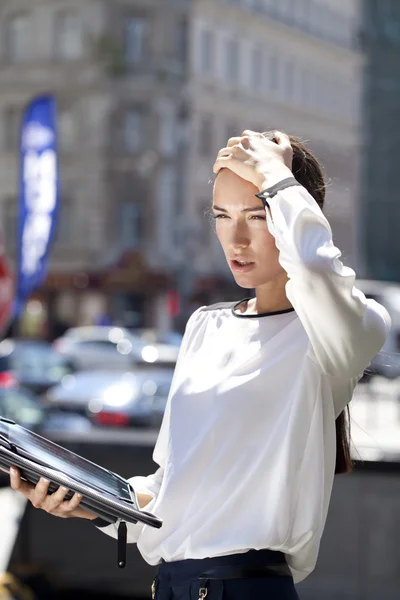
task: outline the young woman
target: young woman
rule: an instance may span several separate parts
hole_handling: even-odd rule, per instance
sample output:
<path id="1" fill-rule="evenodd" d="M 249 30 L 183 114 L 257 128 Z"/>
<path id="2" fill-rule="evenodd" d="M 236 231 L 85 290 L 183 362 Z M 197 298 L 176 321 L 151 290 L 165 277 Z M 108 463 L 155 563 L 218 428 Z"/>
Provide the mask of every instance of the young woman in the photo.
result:
<path id="1" fill-rule="evenodd" d="M 140 505 L 163 519 L 163 528 L 154 529 L 139 523 L 128 527 L 128 541 L 135 542 L 147 563 L 159 566 L 152 593 L 159 600 L 187 600 L 207 597 L 211 600 L 297 599 L 294 585 L 314 570 L 326 517 L 335 472 L 346 472 L 351 468 L 348 434 L 343 412 L 365 367 L 382 348 L 391 323 L 385 308 L 368 299 L 355 287 L 355 272 L 341 263 L 339 250 L 333 245 L 331 229 L 322 211 L 325 190 L 321 169 L 312 154 L 299 142 L 280 132 L 262 134 L 246 130 L 241 137 L 231 139 L 216 159 L 213 213 L 218 237 L 235 280 L 241 288 L 255 288 L 255 297 L 236 302 L 200 307 L 188 321 L 164 417 L 153 456 L 159 468 L 150 476 L 130 479 L 138 494 Z M 61 517 L 95 518 L 79 506 L 79 496 L 64 502 L 65 489 L 46 496 L 48 483 L 41 481 L 35 488 L 21 481 L 17 472 L 11 476 L 12 487 L 24 493 L 34 505 Z M 105 533 L 117 537 L 117 526 L 93 520 Z"/>

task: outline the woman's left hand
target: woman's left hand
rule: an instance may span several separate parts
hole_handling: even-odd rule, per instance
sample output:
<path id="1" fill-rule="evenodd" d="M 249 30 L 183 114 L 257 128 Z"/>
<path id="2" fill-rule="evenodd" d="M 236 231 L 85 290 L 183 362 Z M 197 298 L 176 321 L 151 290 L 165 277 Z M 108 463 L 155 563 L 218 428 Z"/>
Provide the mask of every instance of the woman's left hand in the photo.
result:
<path id="1" fill-rule="evenodd" d="M 245 130 L 241 137 L 235 137 L 230 139 L 226 148 L 220 149 L 212 171 L 216 174 L 223 168 L 228 168 L 242 178 L 251 182 L 261 191 L 284 178 L 293 176 L 291 171 L 293 152 L 288 135 L 281 132 L 275 132 L 276 143 L 265 138 L 261 133 Z"/>

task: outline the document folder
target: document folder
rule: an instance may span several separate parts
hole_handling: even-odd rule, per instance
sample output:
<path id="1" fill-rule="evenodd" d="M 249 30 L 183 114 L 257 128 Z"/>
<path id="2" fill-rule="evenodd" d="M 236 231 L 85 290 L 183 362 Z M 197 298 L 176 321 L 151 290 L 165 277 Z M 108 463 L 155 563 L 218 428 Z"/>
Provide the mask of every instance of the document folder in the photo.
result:
<path id="1" fill-rule="evenodd" d="M 102 467 L 7 419 L 0 417 L 0 467 L 8 469 L 12 466 L 19 468 L 22 478 L 35 485 L 42 476 L 50 480 L 49 493 L 55 492 L 59 486 L 66 486 L 69 491 L 64 499 L 69 500 L 76 492 L 82 495 L 81 506 L 109 523 L 121 522 L 120 524 L 141 522 L 152 527 L 158 528 L 162 527 L 162 520 L 153 514 L 140 509 L 135 491 L 129 482 L 119 475 Z M 119 567 L 125 566 L 125 560 L 119 560 Z"/>

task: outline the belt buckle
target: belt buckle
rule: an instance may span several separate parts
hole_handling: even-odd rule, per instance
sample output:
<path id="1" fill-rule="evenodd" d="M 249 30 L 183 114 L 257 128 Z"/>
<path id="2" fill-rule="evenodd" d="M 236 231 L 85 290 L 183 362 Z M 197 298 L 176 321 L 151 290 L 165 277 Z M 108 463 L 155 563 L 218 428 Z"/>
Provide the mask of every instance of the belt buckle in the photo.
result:
<path id="1" fill-rule="evenodd" d="M 200 587 L 199 590 L 199 595 L 198 600 L 204 600 L 208 593 L 207 585 L 209 580 L 207 579 L 205 579 L 205 583 L 203 583 L 203 587 Z"/>
<path id="2" fill-rule="evenodd" d="M 199 596 L 198 600 L 203 600 L 207 595 L 208 591 L 206 587 L 200 587 L 199 592 Z"/>

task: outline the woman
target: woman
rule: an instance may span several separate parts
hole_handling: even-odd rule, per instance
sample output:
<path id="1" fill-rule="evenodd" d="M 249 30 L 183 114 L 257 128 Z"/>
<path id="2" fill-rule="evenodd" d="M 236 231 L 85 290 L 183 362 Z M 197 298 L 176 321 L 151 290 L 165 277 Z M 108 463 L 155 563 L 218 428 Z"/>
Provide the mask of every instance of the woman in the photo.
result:
<path id="1" fill-rule="evenodd" d="M 160 600 L 200 598 L 235 600 L 262 598 L 289 599 L 298 598 L 294 585 L 314 570 L 335 473 L 350 470 L 349 443 L 343 412 L 365 367 L 383 346 L 391 324 L 386 310 L 354 287 L 355 273 L 340 262 L 340 252 L 333 244 L 330 226 L 323 214 L 324 184 L 320 167 L 309 151 L 299 142 L 280 132 L 265 134 L 246 131 L 220 151 L 216 160 L 213 211 L 218 237 L 237 284 L 244 288 L 255 288 L 256 296 L 236 303 L 222 303 L 197 309 L 188 321 L 164 417 L 153 456 L 159 468 L 152 476 L 131 478 L 141 504 L 164 520 L 163 528 L 155 529 L 139 524 L 128 526 L 128 541 L 135 542 L 147 563 L 159 566 L 152 593 Z M 94 517 L 79 507 L 79 496 L 64 502 L 65 489 L 46 497 L 47 483 L 42 481 L 35 488 L 21 481 L 17 473 L 11 476 L 12 487 L 23 492 L 34 504 L 58 516 Z M 117 536 L 117 526 L 93 520 L 108 535 Z"/>

